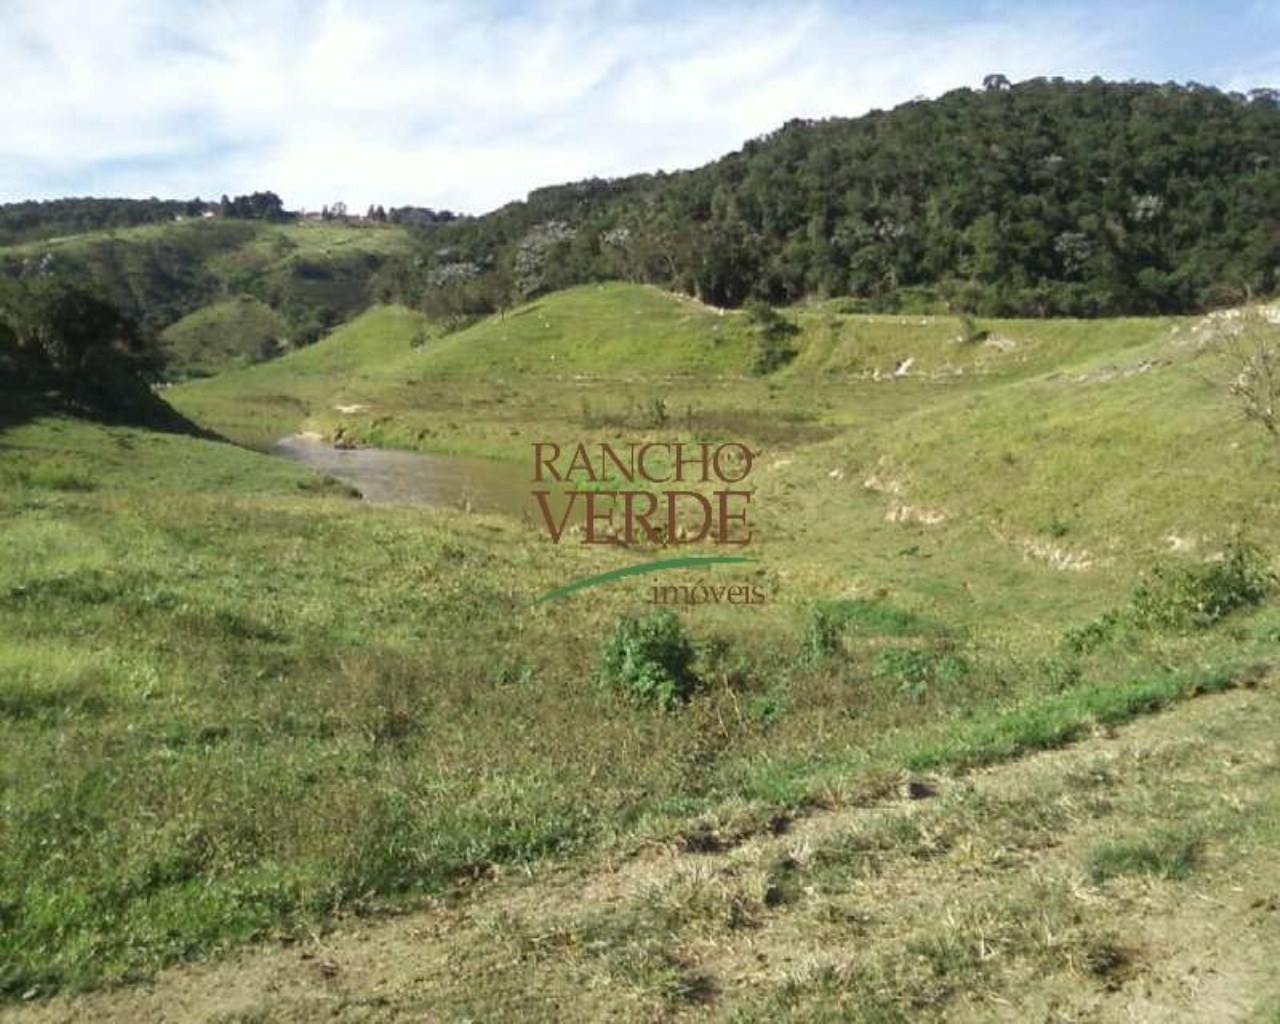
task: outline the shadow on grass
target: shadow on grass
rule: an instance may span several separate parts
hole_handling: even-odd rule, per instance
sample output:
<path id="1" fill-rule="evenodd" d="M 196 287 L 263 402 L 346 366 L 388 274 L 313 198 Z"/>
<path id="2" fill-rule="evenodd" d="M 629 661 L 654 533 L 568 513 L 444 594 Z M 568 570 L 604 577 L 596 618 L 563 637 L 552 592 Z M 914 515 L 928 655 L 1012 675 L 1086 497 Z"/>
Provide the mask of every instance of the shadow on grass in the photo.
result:
<path id="1" fill-rule="evenodd" d="M 129 381 L 125 387 L 105 387 L 96 383 L 72 389 L 0 380 L 0 434 L 45 415 L 69 415 L 113 426 L 133 426 L 216 441 L 227 441 L 221 435 L 200 426 L 174 409 L 141 381 Z"/>

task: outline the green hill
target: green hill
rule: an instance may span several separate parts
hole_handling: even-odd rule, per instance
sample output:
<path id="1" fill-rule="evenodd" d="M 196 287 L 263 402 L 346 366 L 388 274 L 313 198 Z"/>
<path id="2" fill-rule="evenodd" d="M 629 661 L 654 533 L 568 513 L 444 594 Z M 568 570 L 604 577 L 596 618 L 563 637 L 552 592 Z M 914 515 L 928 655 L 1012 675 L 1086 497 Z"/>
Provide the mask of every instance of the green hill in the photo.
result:
<path id="1" fill-rule="evenodd" d="M 1038 79 L 1012 84 L 994 75 L 982 90 L 962 89 L 858 117 L 789 123 L 710 164 L 688 172 L 585 181 L 542 189 L 491 214 L 433 228 L 421 246 L 403 293 L 431 309 L 477 308 L 486 282 L 517 300 L 584 281 L 614 277 L 658 284 L 719 305 L 736 306 L 753 297 L 784 305 L 808 297 L 850 296 L 873 311 L 954 309 L 1003 316 L 1103 316 L 1195 312 L 1276 292 L 1280 217 L 1280 100 L 1274 89 L 1230 94 L 1200 85 Z"/>
<path id="2" fill-rule="evenodd" d="M 790 331 L 759 311 L 722 312 L 648 286 L 608 283 L 553 293 L 449 335 L 406 307 L 375 306 L 306 349 L 159 392 L 196 423 L 257 445 L 304 428 L 369 443 L 499 456 L 528 487 L 531 441 L 743 441 L 754 447 L 752 564 L 654 576 L 686 590 L 758 586 L 763 605 L 680 605 L 675 626 L 654 619 L 652 580 L 622 580 L 549 603 L 534 599 L 575 578 L 637 564 L 661 552 L 550 542 L 538 523 L 441 507 L 367 504 L 286 461 L 207 441 L 42 414 L 0 433 L 0 770 L 7 791 L 0 840 L 0 1000 L 103 985 L 256 940 L 298 939 L 334 923 L 446 892 L 465 910 L 481 878 L 529 875 L 528 906 L 541 906 L 551 865 L 575 878 L 614 876 L 618 862 L 644 869 L 655 848 L 731 852 L 823 810 L 887 816 L 885 830 L 760 864 L 739 890 L 599 906 L 561 939 L 521 938 L 565 978 L 587 971 L 655 1015 L 686 1005 L 670 978 L 706 970 L 732 999 L 824 998 L 810 986 L 750 991 L 688 936 L 707 932 L 722 946 L 750 933 L 735 914 L 809 921 L 807 889 L 837 902 L 882 862 L 941 866 L 926 888 L 965 900 L 963 860 L 984 836 L 983 863 L 1032 901 L 1047 882 L 1021 866 L 1058 826 L 1038 800 L 974 801 L 965 772 L 1085 738 L 1188 698 L 1266 679 L 1276 656 L 1274 441 L 1242 416 L 1228 385 L 1253 345 L 1276 346 L 1275 313 L 1095 321 L 1008 320 L 846 313 L 824 304 L 781 311 Z M 1072 940 L 1006 946 L 975 975 L 943 947 L 930 962 L 949 973 L 929 1019 L 944 1020 L 973 992 L 1014 991 L 1031 966 L 1080 984 L 1080 960 L 1137 943 L 1143 921 L 1116 876 L 1159 877 L 1179 906 L 1219 879 L 1212 865 L 1238 862 L 1274 825 L 1208 797 L 1191 818 L 1171 805 L 1130 815 L 1113 762 L 1071 773 L 1060 812 L 1072 821 L 1128 822 L 1124 840 L 1091 832 L 1056 854 L 1054 900 L 1038 902 L 1037 928 Z M 628 658 L 650 673 L 679 656 L 695 677 L 688 700 L 665 710 L 645 705 L 615 674 Z M 945 935 L 932 908 L 909 939 L 883 928 L 876 954 L 886 964 L 914 964 Z M 822 947 L 859 956 L 865 945 L 845 910 L 822 912 Z M 853 996 L 909 1006 L 913 981 L 853 979 Z M 949 793 L 925 819 L 892 797 L 904 778 Z M 489 1010 L 484 958 L 460 967 L 469 1007 Z M 757 361 L 772 336 L 795 352 L 769 373 Z M 1163 791 L 1165 763 L 1153 745 L 1150 792 Z M 964 810 L 964 834 L 940 832 L 953 808 Z M 992 907 L 1004 929 L 1026 912 Z M 1074 896 L 1090 871 L 1090 902 Z"/>
<path id="3" fill-rule="evenodd" d="M 242 296 L 256 298 L 282 320 L 286 347 L 305 346 L 376 302 L 399 302 L 441 323 L 462 324 L 574 285 L 611 280 L 656 285 L 720 307 L 824 301 L 843 312 L 973 313 L 986 316 L 1035 317 L 1189 314 L 1276 293 L 1280 250 L 1280 103 L 1271 89 L 1238 94 L 1192 85 L 1035 80 L 1012 84 L 996 78 L 980 90 L 963 89 L 853 119 L 793 122 L 700 169 L 546 187 L 482 217 L 458 217 L 410 208 L 394 212 L 402 223 L 292 221 L 190 216 L 182 212 L 209 204 L 85 199 L 0 207 L 0 275 L 56 274 L 97 287 L 151 338 L 199 310 Z M 170 351 L 169 376 L 213 372 L 243 360 L 243 345 L 197 350 L 207 332 L 179 330 L 188 340 Z"/>
<path id="4" fill-rule="evenodd" d="M 178 378 L 197 372 L 209 373 L 262 354 L 261 341 L 278 342 L 282 347 L 307 345 L 332 327 L 367 307 L 374 300 L 374 280 L 392 255 L 406 251 L 410 237 L 405 229 L 391 225 L 255 221 L 216 218 L 163 222 L 17 243 L 0 249 L 0 274 L 21 279 L 52 275 L 98 290 L 150 339 L 168 332 L 162 373 Z M 224 317 L 238 311 L 226 331 L 213 329 Z M 233 301 L 252 300 L 259 305 L 228 305 Z M 226 337 L 243 331 L 248 333 L 231 341 Z M 253 323 L 242 322 L 253 308 Z M 192 321 L 179 323 L 204 310 Z"/>
<path id="5" fill-rule="evenodd" d="M 1225 1006 L 1272 1013 L 1277 992 L 1269 962 L 1276 868 L 1274 723 L 1280 624 L 1280 520 L 1275 495 L 1280 309 L 1263 304 L 1185 313 L 1275 288 L 1276 99 L 1189 87 L 998 82 L 850 122 L 792 125 L 699 172 L 544 190 L 485 219 L 424 221 L 421 229 L 237 221 L 153 222 L 58 238 L 14 215 L 23 242 L 0 250 L 0 996 L 5 1019 L 94 1019 L 68 992 L 115 988 L 99 1019 L 147 1017 L 128 985 L 164 968 L 258 943 L 299 970 L 284 1002 L 302 1017 L 440 1012 L 470 1019 L 630 1018 L 960 1020 L 1022 1014 L 1028 978 L 1046 979 L 1044 1011 L 1133 1017 L 1174 1005 L 1210 1020 Z M 577 529 L 555 544 L 538 518 L 481 514 L 459 506 L 358 502 L 349 489 L 282 459 L 195 434 L 201 430 L 259 449 L 301 430 L 349 444 L 490 457 L 515 492 L 532 489 L 532 444 L 740 443 L 752 449 L 750 561 L 618 575 L 711 546 L 588 543 Z M 281 972 L 248 952 L 223 964 L 263 979 L 261 1004 L 233 981 L 227 1019 L 278 1018 Z M 1200 697 L 1176 728 L 1112 741 L 1121 724 Z M 109 223 L 168 213 L 162 205 L 97 209 Z M 612 581 L 550 600 L 547 593 L 600 573 Z M 1060 310 L 1161 315 L 1055 320 Z M 149 387 L 162 370 L 217 375 Z M 1237 935 L 1239 975 L 1215 973 Z"/>
<path id="6" fill-rule="evenodd" d="M 788 466 L 763 481 L 814 530 L 846 528 L 832 506 L 845 494 L 890 514 L 947 518 L 933 533 L 946 537 L 956 524 L 983 523 L 1014 547 L 1050 561 L 1134 561 L 1214 527 L 1245 523 L 1270 539 L 1275 527 L 1248 512 L 1266 502 L 1268 451 L 1262 431 L 1244 421 L 1227 388 L 1241 323 L 1260 336 L 1275 333 L 1267 322 L 1213 317 L 1043 321 L 836 313 L 824 308 L 790 310 L 795 357 L 785 368 L 763 376 L 752 372 L 762 332 L 746 312 L 721 312 L 649 287 L 609 283 L 555 293 L 459 332 L 436 338 L 422 316 L 394 307 L 375 308 L 311 347 L 276 361 L 174 388 L 166 394 L 185 415 L 257 446 L 301 429 L 376 445 L 527 460 L 529 438 L 680 435 L 745 438 Z"/>
<path id="7" fill-rule="evenodd" d="M 288 332 L 283 318 L 273 309 L 254 297 L 243 295 L 198 309 L 161 332 L 161 342 L 166 364 L 171 374 L 185 371 L 192 375 L 209 375 L 234 366 L 254 363 L 276 356 L 288 346 Z"/>

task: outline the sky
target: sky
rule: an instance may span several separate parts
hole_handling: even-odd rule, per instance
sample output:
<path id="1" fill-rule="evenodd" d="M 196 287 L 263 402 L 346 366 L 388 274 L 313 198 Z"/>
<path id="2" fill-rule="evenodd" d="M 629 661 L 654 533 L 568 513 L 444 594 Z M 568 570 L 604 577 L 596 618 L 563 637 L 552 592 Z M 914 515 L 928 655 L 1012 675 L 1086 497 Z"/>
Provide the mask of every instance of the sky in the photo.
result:
<path id="1" fill-rule="evenodd" d="M 852 116 L 979 83 L 986 74 L 1197 82 L 1233 90 L 1280 86 L 1280 2 L 1070 3 L 917 0 L 893 4 L 824 0 L 803 3 L 541 0 L 526 3 L 495 0 L 203 0 L 0 0 L 0 202 L 78 195 L 191 198 L 273 189 L 291 209 L 313 209 L 342 200 L 355 212 L 375 203 L 482 213 L 541 186 L 588 178 L 699 166 L 796 117 Z"/>

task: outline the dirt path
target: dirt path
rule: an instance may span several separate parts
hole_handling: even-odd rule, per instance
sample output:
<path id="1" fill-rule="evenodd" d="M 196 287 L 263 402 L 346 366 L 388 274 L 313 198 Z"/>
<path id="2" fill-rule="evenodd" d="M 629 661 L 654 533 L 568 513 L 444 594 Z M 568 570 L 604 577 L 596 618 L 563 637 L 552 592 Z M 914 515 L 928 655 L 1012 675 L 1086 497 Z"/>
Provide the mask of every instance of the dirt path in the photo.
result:
<path id="1" fill-rule="evenodd" d="M 532 877 L 499 877 L 452 906 L 443 903 L 398 917 L 345 922 L 307 944 L 255 946 L 216 962 L 174 968 L 147 985 L 4 1008 L 2 1021 L 234 1022 L 504 1020 L 739 1020 L 1278 1021 L 1280 1011 L 1280 689 L 1271 681 L 1259 688 L 1200 699 L 1074 746 L 957 779 L 935 779 L 921 798 L 825 812 L 722 851 L 650 848 L 618 862 L 545 869 Z"/>

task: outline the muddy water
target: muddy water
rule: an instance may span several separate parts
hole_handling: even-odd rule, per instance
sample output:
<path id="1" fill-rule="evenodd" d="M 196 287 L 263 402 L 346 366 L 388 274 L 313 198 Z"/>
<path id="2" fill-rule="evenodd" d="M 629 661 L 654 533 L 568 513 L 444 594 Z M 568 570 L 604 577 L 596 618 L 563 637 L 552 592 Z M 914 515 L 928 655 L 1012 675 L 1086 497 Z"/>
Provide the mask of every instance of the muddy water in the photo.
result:
<path id="1" fill-rule="evenodd" d="M 540 522 L 542 516 L 531 493 L 530 468 L 521 464 L 480 458 L 408 452 L 368 448 L 341 450 L 317 440 L 295 435 L 284 438 L 273 446 L 273 452 L 301 463 L 355 487 L 369 502 L 436 505 L 482 512 L 495 512 Z"/>

